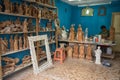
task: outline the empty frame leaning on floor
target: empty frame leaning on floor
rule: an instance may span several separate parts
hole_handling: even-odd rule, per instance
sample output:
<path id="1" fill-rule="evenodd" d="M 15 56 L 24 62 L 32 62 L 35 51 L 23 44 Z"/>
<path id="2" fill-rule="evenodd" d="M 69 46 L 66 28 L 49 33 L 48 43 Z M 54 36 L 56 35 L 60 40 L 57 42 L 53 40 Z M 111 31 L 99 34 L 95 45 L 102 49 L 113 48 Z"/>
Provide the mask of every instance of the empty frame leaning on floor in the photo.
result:
<path id="1" fill-rule="evenodd" d="M 52 66 L 53 65 L 52 62 L 50 51 L 48 41 L 47 35 L 40 35 L 38 36 L 34 36 L 28 37 L 29 41 L 30 48 L 30 52 L 32 60 L 33 68 L 35 74 L 37 74 L 42 71 Z M 45 44 L 46 53 L 47 59 L 46 63 L 45 61 L 40 67 L 37 60 L 37 55 L 36 54 L 34 42 L 39 41 L 41 40 L 44 40 Z"/>

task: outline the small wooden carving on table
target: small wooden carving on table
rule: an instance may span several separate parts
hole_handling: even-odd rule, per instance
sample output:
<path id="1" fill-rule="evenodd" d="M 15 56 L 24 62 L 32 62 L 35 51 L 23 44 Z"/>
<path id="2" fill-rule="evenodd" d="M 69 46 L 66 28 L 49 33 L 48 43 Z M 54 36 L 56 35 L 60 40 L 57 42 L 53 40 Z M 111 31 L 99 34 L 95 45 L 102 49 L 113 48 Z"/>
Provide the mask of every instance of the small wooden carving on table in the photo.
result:
<path id="1" fill-rule="evenodd" d="M 73 51 L 72 47 L 68 46 L 66 49 L 68 58 L 69 57 L 72 57 Z"/>
<path id="2" fill-rule="evenodd" d="M 79 25 L 78 27 L 77 38 L 78 41 L 81 42 L 83 41 L 83 34 L 81 26 Z"/>
<path id="3" fill-rule="evenodd" d="M 18 37 L 17 34 L 14 38 L 14 51 L 17 51 L 19 49 L 18 46 Z"/>
<path id="4" fill-rule="evenodd" d="M 92 46 L 89 44 L 87 48 L 86 59 L 88 60 L 92 60 Z"/>
<path id="5" fill-rule="evenodd" d="M 10 11 L 10 1 L 8 0 L 4 0 L 5 12 L 9 13 Z"/>
<path id="6" fill-rule="evenodd" d="M 71 25 L 69 36 L 69 40 L 72 41 L 74 41 L 75 37 L 74 27 L 75 26 Z"/>
<path id="7" fill-rule="evenodd" d="M 85 58 L 85 54 L 84 49 L 85 49 L 84 44 L 81 44 L 79 48 L 79 53 L 80 51 L 79 56 L 79 58 Z"/>
<path id="8" fill-rule="evenodd" d="M 79 57 L 78 48 L 78 44 L 75 44 L 74 47 L 73 53 L 73 57 L 79 58 L 77 57 Z"/>
<path id="9" fill-rule="evenodd" d="M 110 28 L 110 35 L 109 40 L 114 41 L 115 39 L 115 29 L 112 25 Z"/>

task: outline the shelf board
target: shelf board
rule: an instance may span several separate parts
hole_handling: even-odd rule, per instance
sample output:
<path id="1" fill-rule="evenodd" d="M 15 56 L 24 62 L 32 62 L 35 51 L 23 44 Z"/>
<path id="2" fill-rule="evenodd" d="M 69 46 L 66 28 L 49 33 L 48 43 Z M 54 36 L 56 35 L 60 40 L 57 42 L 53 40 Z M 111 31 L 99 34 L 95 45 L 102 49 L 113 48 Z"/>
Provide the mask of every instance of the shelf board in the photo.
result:
<path id="1" fill-rule="evenodd" d="M 15 51 L 11 51 L 7 52 L 4 54 L 2 54 L 2 56 L 6 56 L 7 55 L 16 53 L 22 51 L 28 50 L 30 48 L 25 48 L 27 49 L 23 49 Z M 54 41 L 50 42 L 48 43 L 51 44 L 55 43 L 55 41 Z M 46 44 L 42 44 L 42 45 L 39 46 L 41 47 L 45 45 Z M 35 45 L 35 47 L 36 47 L 36 46 Z"/>
<path id="2" fill-rule="evenodd" d="M 0 33 L 1 34 L 24 34 L 24 32 L 13 32 L 11 33 Z M 54 32 L 56 30 L 51 30 L 47 31 L 39 31 L 39 33 L 42 32 Z M 28 31 L 30 32 L 26 32 L 29 33 L 37 33 L 34 31 Z"/>
<path id="3" fill-rule="evenodd" d="M 23 49 L 15 51 L 10 51 L 3 54 L 2 55 L 2 56 L 6 56 L 7 55 L 16 53 L 22 51 L 28 50 L 30 48 L 25 48 L 27 49 Z"/>
<path id="4" fill-rule="evenodd" d="M 14 16 L 25 17 L 34 18 L 36 17 L 24 15 L 16 14 L 12 13 L 0 12 L 0 14 L 7 15 Z"/>
<path id="5" fill-rule="evenodd" d="M 5 77 L 13 73 L 23 69 L 32 65 L 32 62 L 29 63 L 22 66 L 24 67 L 17 68 L 12 72 L 9 73 L 4 75 L 3 77 Z M 40 57 L 39 61 L 43 60 L 47 58 L 47 56 L 45 56 L 41 58 Z M 51 53 L 51 57 L 53 55 L 52 51 Z"/>
<path id="6" fill-rule="evenodd" d="M 1 34 L 24 34 L 24 32 L 13 32 L 11 33 L 0 33 Z M 35 33 L 35 31 L 28 31 L 30 32 L 26 32 L 29 33 Z"/>
<path id="7" fill-rule="evenodd" d="M 34 1 L 30 0 L 32 1 L 28 0 L 23 0 L 30 3 L 35 3 L 41 6 L 50 8 L 54 9 L 58 8 L 56 7 L 51 5 L 45 4 L 38 2 Z"/>

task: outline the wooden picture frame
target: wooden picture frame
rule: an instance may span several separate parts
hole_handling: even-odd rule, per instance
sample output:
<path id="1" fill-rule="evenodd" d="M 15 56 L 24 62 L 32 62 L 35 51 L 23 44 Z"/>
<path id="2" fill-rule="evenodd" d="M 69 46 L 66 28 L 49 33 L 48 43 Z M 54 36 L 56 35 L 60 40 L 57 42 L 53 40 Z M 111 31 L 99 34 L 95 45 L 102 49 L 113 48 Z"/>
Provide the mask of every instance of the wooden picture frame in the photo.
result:
<path id="1" fill-rule="evenodd" d="M 39 36 L 34 36 L 28 37 L 30 49 L 30 52 L 32 61 L 34 73 L 37 74 L 40 72 L 41 72 L 46 69 L 52 66 L 53 65 L 50 52 L 48 41 L 47 35 L 37 35 Z M 41 40 L 45 40 L 44 43 L 45 41 L 45 45 L 46 51 L 47 61 L 45 62 L 40 66 L 38 66 L 37 55 L 36 55 L 34 42 L 39 41 Z"/>
<path id="2" fill-rule="evenodd" d="M 106 14 L 106 8 L 103 6 L 99 8 L 98 11 L 98 15 L 101 16 L 105 16 Z"/>

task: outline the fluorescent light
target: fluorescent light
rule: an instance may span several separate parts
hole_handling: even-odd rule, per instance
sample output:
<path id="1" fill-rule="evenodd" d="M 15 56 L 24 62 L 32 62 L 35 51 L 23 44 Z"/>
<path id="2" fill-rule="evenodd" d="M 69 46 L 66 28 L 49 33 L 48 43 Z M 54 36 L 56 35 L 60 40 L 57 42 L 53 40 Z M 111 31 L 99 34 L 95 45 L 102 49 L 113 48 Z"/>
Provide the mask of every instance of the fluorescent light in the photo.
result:
<path id="1" fill-rule="evenodd" d="M 67 0 L 70 1 L 82 1 L 80 0 Z"/>
<path id="2" fill-rule="evenodd" d="M 99 5 L 111 4 L 111 0 L 110 2 L 103 2 L 97 3 L 85 4 L 79 4 L 78 7 L 88 6 L 92 6 Z"/>

